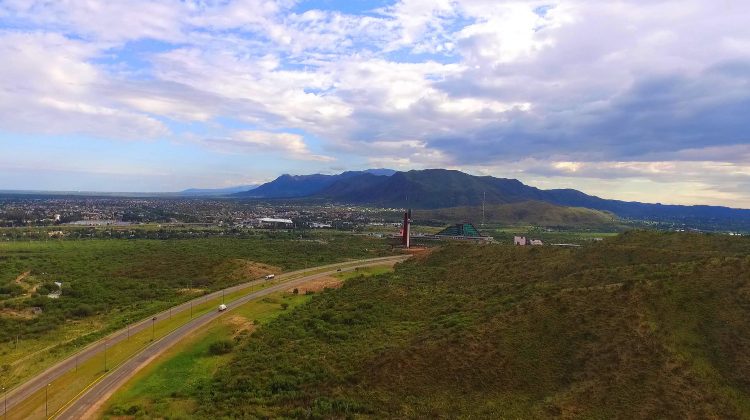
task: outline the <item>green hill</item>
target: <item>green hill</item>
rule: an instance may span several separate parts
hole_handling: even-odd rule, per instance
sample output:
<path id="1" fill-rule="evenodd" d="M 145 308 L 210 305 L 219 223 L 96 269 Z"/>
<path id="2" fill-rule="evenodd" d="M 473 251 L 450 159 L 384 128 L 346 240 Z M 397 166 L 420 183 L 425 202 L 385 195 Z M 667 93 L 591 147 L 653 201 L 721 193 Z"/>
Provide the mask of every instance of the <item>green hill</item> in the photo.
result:
<path id="1" fill-rule="evenodd" d="M 243 345 L 230 364 L 218 371 L 212 383 L 204 385 L 196 417 L 417 418 L 750 418 L 750 256 L 750 239 L 707 235 L 630 232 L 585 248 L 448 245 L 427 256 L 399 265 L 394 273 L 351 280 L 343 288 L 314 296 L 314 300 L 258 330 Z"/>
<path id="2" fill-rule="evenodd" d="M 569 227 L 608 227 L 619 226 L 618 218 L 611 213 L 583 208 L 565 207 L 537 201 L 528 201 L 524 202 L 499 205 L 486 205 L 484 211 L 484 220 L 488 223 L 507 225 L 564 226 Z M 430 221 L 452 223 L 464 221 L 469 221 L 477 223 L 483 220 L 483 214 L 482 207 L 455 207 L 451 208 L 432 210 L 414 210 L 413 215 L 414 221 Z"/>

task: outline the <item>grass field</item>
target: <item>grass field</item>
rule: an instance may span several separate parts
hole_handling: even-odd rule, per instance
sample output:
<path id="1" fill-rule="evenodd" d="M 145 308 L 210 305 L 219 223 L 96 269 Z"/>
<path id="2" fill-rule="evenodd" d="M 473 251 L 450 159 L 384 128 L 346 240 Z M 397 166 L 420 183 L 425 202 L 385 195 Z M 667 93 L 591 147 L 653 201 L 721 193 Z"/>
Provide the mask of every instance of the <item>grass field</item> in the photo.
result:
<path id="1" fill-rule="evenodd" d="M 240 344 L 258 328 L 281 314 L 309 301 L 314 294 L 297 294 L 286 291 L 253 301 L 233 309 L 214 323 L 201 329 L 166 352 L 137 374 L 112 396 L 98 413 L 107 417 L 113 416 L 158 417 L 180 418 L 192 416 L 198 409 L 198 396 L 205 391 L 218 369 L 231 361 L 231 354 L 212 354 L 210 350 L 211 344 L 228 339 Z M 378 275 L 390 272 L 393 268 L 375 266 L 337 274 L 335 277 L 345 281 L 356 277 Z"/>
<path id="2" fill-rule="evenodd" d="M 191 413 L 197 411 L 197 401 L 190 397 L 198 394 L 209 382 L 220 366 L 225 365 L 231 358 L 231 354 L 212 354 L 210 350 L 211 345 L 222 340 L 238 341 L 261 325 L 283 312 L 281 304 L 287 304 L 287 311 L 308 300 L 310 296 L 278 293 L 234 309 L 230 313 L 202 329 L 165 353 L 141 371 L 108 401 L 104 413 L 116 416 L 123 415 L 180 418 L 182 413 Z"/>
<path id="3" fill-rule="evenodd" d="M 449 245 L 396 267 L 396 272 L 349 280 L 341 289 L 316 295 L 306 304 L 260 328 L 218 366 L 211 383 L 197 388 L 194 418 L 252 417 L 337 418 L 351 417 L 392 418 L 472 417 L 484 418 L 750 418 L 750 368 L 746 352 L 750 345 L 750 239 L 713 235 L 630 232 L 581 249 L 533 247 Z"/>
<path id="4" fill-rule="evenodd" d="M 307 234 L 303 241 L 281 234 L 267 233 L 244 239 L 219 237 L 178 240 L 109 240 L 0 242 L 0 372 L 3 376 L 2 385 L 8 387 L 51 364 L 62 357 L 114 330 L 178 303 L 214 290 L 254 279 L 268 272 L 277 272 L 340 261 L 386 255 L 391 249 L 384 241 L 371 238 L 327 232 L 320 234 Z M 58 300 L 46 296 L 58 289 L 53 282 L 63 282 L 62 295 Z"/>

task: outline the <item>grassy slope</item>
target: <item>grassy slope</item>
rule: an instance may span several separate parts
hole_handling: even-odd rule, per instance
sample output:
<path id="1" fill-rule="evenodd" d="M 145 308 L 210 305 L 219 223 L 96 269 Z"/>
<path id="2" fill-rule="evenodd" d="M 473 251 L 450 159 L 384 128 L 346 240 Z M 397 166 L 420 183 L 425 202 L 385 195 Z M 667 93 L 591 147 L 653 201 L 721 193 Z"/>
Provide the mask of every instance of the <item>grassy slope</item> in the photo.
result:
<path id="1" fill-rule="evenodd" d="M 526 225 L 566 227 L 609 227 L 618 226 L 617 217 L 610 213 L 606 212 L 582 208 L 557 206 L 547 203 L 535 201 L 527 201 L 518 203 L 485 206 L 485 219 L 487 223 L 499 223 L 505 225 Z M 482 219 L 482 206 L 477 207 L 460 207 L 432 210 L 415 210 L 413 214 L 415 220 L 431 220 L 455 223 L 465 221 L 479 223 Z"/>
<path id="2" fill-rule="evenodd" d="M 265 324 L 282 313 L 310 300 L 312 295 L 299 295 L 283 292 L 274 294 L 263 299 L 255 300 L 233 309 L 210 325 L 202 328 L 160 356 L 131 379 L 109 399 L 100 411 L 105 417 L 126 414 L 150 417 L 188 418 L 197 411 L 196 397 L 203 388 L 209 386 L 213 374 L 222 366 L 230 362 L 232 355 L 210 355 L 209 346 L 219 340 L 232 338 L 238 342 L 258 325 Z M 353 271 L 340 273 L 335 276 L 345 280 L 364 275 L 370 276 L 382 274 L 392 271 L 391 267 L 376 266 Z M 287 309 L 282 308 L 284 303 L 289 304 Z"/>
<path id="3" fill-rule="evenodd" d="M 103 411 L 109 415 L 136 414 L 141 416 L 177 418 L 197 410 L 196 401 L 190 397 L 209 384 L 211 377 L 219 367 L 227 363 L 231 359 L 231 354 L 213 355 L 208 351 L 211 344 L 222 339 L 239 339 L 255 327 L 254 323 L 259 324 L 267 322 L 285 310 L 280 307 L 282 303 L 289 304 L 288 310 L 308 300 L 310 296 L 278 293 L 263 299 L 251 302 L 233 310 L 229 314 L 197 332 L 163 354 L 134 377 L 107 402 L 107 407 Z"/>
<path id="4" fill-rule="evenodd" d="M 354 414 L 377 417 L 539 417 L 622 418 L 750 418 L 750 368 L 746 351 L 750 343 L 750 240 L 707 235 L 630 233 L 584 249 L 447 246 L 424 259 L 400 265 L 395 273 L 349 281 L 342 289 L 315 296 L 312 301 L 257 331 L 228 365 L 220 369 L 212 385 L 202 390 L 201 417 L 244 416 L 341 417 Z"/>

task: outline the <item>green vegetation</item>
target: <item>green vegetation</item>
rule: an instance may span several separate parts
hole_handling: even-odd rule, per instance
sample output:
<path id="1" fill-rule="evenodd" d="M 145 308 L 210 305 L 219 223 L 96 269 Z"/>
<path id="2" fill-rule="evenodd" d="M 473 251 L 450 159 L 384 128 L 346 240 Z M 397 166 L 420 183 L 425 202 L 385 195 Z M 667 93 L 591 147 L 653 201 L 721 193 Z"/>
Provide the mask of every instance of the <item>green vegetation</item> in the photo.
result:
<path id="1" fill-rule="evenodd" d="M 284 311 L 284 307 L 291 309 L 309 301 L 315 293 L 310 290 L 302 296 L 295 287 L 291 292 L 277 293 L 245 304 L 236 308 L 232 307 L 226 315 L 210 325 L 202 328 L 160 356 L 119 389 L 103 407 L 102 413 L 115 416 L 133 414 L 147 418 L 160 417 L 179 418 L 193 416 L 198 408 L 197 397 L 203 392 L 203 388 L 211 386 L 211 381 L 218 368 L 225 365 L 231 361 L 231 357 L 222 352 L 229 346 L 234 352 L 238 343 L 242 343 L 257 327 L 274 319 Z M 394 270 L 389 266 L 373 266 L 339 273 L 333 276 L 345 280 L 357 277 L 383 274 Z"/>
<path id="2" fill-rule="evenodd" d="M 309 300 L 310 296 L 302 296 L 283 293 L 277 293 L 262 299 L 253 301 L 232 310 L 217 321 L 202 329 L 163 354 L 133 378 L 110 399 L 104 412 L 108 415 L 136 415 L 148 417 L 174 417 L 180 413 L 188 413 L 197 411 L 196 399 L 190 397 L 197 395 L 204 387 L 209 386 L 213 375 L 219 367 L 227 364 L 231 359 L 230 352 L 238 342 L 255 330 L 259 324 L 267 322 L 282 313 L 281 304 L 295 307 Z"/>
<path id="3" fill-rule="evenodd" d="M 308 304 L 289 310 L 247 338 L 229 354 L 209 385 L 194 388 L 196 403 L 188 413 L 196 418 L 281 417 L 341 418 L 345 417 L 406 418 L 445 417 L 510 418 L 750 418 L 750 367 L 747 356 L 750 341 L 750 239 L 712 235 L 629 232 L 580 249 L 449 244 L 415 260 L 398 265 L 395 272 L 350 280 L 340 289 L 314 295 Z"/>
<path id="4" fill-rule="evenodd" d="M 518 203 L 485 206 L 484 213 L 484 219 L 486 223 L 508 226 L 529 225 L 545 227 L 585 228 L 621 228 L 622 224 L 616 216 L 608 212 L 594 210 L 583 208 L 559 206 L 539 201 L 526 201 Z M 483 220 L 482 206 L 477 207 L 459 207 L 431 210 L 414 210 L 413 215 L 414 220 L 429 224 L 439 223 L 456 223 L 468 221 L 478 224 Z"/>
<path id="5" fill-rule="evenodd" d="M 269 272 L 278 272 L 346 260 L 381 256 L 390 252 L 390 247 L 381 240 L 332 232 L 308 234 L 301 240 L 283 232 L 258 232 L 246 238 L 218 237 L 183 240 L 105 240 L 101 239 L 11 242 L 0 243 L 0 368 L 3 375 L 3 386 L 9 386 L 49 365 L 60 358 L 107 333 L 178 303 L 221 288 L 255 279 Z M 47 296 L 60 290 L 54 282 L 62 282 L 62 294 L 58 299 Z"/>

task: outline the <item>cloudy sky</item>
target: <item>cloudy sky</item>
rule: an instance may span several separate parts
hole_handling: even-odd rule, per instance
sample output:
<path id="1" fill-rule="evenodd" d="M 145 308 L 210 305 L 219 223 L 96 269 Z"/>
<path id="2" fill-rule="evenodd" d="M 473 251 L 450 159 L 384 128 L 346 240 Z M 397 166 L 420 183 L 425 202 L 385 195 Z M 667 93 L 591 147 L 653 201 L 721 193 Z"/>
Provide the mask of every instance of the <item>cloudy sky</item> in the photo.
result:
<path id="1" fill-rule="evenodd" d="M 327 173 L 372 167 L 411 169 L 442 167 L 517 179 L 542 188 L 571 187 L 608 198 L 686 204 L 717 204 L 750 208 L 750 8 L 748 0 L 459 0 L 276 0 L 56 0 L 0 0 L 0 189 L 140 191 L 174 191 L 189 187 L 221 187 L 266 181 L 282 173 Z"/>

